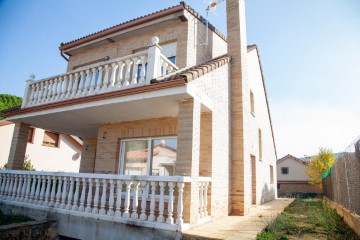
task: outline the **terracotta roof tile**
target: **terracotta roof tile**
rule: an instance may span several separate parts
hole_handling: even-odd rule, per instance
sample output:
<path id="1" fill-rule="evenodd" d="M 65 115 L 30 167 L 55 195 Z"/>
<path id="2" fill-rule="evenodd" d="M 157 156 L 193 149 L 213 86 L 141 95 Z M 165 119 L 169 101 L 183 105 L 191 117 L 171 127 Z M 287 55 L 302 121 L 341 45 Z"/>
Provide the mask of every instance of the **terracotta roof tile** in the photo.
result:
<path id="1" fill-rule="evenodd" d="M 61 43 L 59 50 L 65 50 L 71 48 L 98 38 L 106 36 L 121 30 L 135 26 L 144 22 L 159 18 L 181 11 L 185 9 L 186 10 L 197 18 L 205 24 L 206 23 L 206 19 L 184 2 L 181 1 L 179 5 L 174 6 L 145 15 L 113 26 L 79 38 L 65 43 Z M 226 37 L 219 31 L 210 23 L 208 25 L 209 29 L 213 31 L 222 38 L 226 41 Z"/>
<path id="2" fill-rule="evenodd" d="M 182 78 L 189 82 L 202 76 L 226 64 L 230 62 L 230 56 L 226 55 L 224 55 L 193 67 L 185 69 L 182 69 L 170 75 L 160 78 L 151 80 L 151 83 L 163 82 L 166 81 L 178 79 Z"/>

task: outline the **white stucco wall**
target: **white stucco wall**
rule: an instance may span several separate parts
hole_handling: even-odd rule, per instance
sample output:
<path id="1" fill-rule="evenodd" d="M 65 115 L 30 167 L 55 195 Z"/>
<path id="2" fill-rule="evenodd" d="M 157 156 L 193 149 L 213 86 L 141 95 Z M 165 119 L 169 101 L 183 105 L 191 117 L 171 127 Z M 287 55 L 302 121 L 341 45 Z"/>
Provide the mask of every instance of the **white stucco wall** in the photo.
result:
<path id="1" fill-rule="evenodd" d="M 250 106 L 246 116 L 249 117 L 250 131 L 247 135 L 250 140 L 250 154 L 256 157 L 256 202 L 259 204 L 273 199 L 277 196 L 276 177 L 276 157 L 271 125 L 263 81 L 257 51 L 257 49 L 253 49 L 248 52 L 248 60 L 247 58 L 249 89 L 254 93 L 254 115 L 250 111 Z M 261 129 L 262 141 L 262 156 L 261 161 L 259 155 L 259 145 L 258 130 Z M 270 182 L 270 165 L 273 166 L 273 183 Z M 251 172 L 251 168 L 244 172 Z M 250 96 L 250 92 L 246 93 Z"/>
<path id="2" fill-rule="evenodd" d="M 62 134 L 60 136 L 60 143 L 59 147 L 51 147 L 43 146 L 42 144 L 45 130 L 36 127 L 34 134 L 34 139 L 33 143 L 27 143 L 26 155 L 29 155 L 29 159 L 36 170 L 41 171 L 55 171 L 74 172 L 78 172 L 80 164 L 81 158 L 81 148 L 71 140 L 69 136 Z M 0 129 L 0 166 L 3 166 L 8 160 L 8 159 L 14 127 L 14 123 L 9 125 L 1 126 Z"/>
<path id="3" fill-rule="evenodd" d="M 309 177 L 306 173 L 306 165 L 295 160 L 291 158 L 287 158 L 277 163 L 277 171 L 278 181 L 309 181 Z M 281 168 L 283 167 L 288 167 L 288 174 L 282 174 L 281 172 Z"/>

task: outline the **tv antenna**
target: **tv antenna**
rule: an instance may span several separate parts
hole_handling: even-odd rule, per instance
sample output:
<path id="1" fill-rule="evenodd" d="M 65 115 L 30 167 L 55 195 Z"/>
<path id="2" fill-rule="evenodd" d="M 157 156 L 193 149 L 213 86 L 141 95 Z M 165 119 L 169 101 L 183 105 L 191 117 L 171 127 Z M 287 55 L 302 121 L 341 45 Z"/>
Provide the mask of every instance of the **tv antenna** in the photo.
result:
<path id="1" fill-rule="evenodd" d="M 206 39 L 205 43 L 200 44 L 198 45 L 203 45 L 207 46 L 208 44 L 208 34 L 209 26 L 208 28 L 209 23 L 208 19 L 209 11 L 211 10 L 215 13 L 216 8 L 220 3 L 226 1 L 224 0 L 209 0 L 208 3 L 208 5 L 206 9 Z M 204 2 L 205 4 L 205 1 Z"/>

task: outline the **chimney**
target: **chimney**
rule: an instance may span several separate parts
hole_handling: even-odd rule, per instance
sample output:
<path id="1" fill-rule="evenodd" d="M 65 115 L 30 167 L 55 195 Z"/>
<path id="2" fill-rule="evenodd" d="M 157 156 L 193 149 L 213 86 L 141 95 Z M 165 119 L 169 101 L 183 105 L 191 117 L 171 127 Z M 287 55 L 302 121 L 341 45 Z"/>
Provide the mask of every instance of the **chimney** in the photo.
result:
<path id="1" fill-rule="evenodd" d="M 229 82 L 230 86 L 230 119 L 231 123 L 230 134 L 230 141 L 231 145 L 230 156 L 230 186 L 229 213 L 233 215 L 247 215 L 250 209 L 252 200 L 251 199 L 251 166 L 248 135 L 249 135 L 248 126 L 248 113 L 250 113 L 250 92 L 247 79 L 247 66 L 246 62 L 247 50 L 246 30 L 245 9 L 245 0 L 226 0 L 227 22 L 227 39 L 228 53 L 231 57 L 230 76 Z"/>

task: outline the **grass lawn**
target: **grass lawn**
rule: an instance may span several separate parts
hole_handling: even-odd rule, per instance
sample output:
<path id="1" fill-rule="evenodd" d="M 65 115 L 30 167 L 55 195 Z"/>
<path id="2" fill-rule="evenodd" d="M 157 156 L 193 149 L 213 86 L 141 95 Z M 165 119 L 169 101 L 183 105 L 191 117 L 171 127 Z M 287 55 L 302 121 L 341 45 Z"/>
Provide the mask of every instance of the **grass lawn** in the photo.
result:
<path id="1" fill-rule="evenodd" d="M 0 226 L 5 225 L 11 224 L 14 223 L 19 223 L 24 222 L 31 221 L 34 220 L 30 218 L 25 216 L 17 215 L 7 215 L 2 213 L 4 212 L 0 211 Z"/>
<path id="2" fill-rule="evenodd" d="M 270 222 L 266 228 L 257 236 L 257 240 L 276 240 L 299 239 L 306 239 L 313 240 L 317 239 L 340 240 L 358 240 L 357 235 L 343 222 L 342 218 L 321 199 L 295 199 L 295 201 L 288 206 L 274 221 Z"/>

